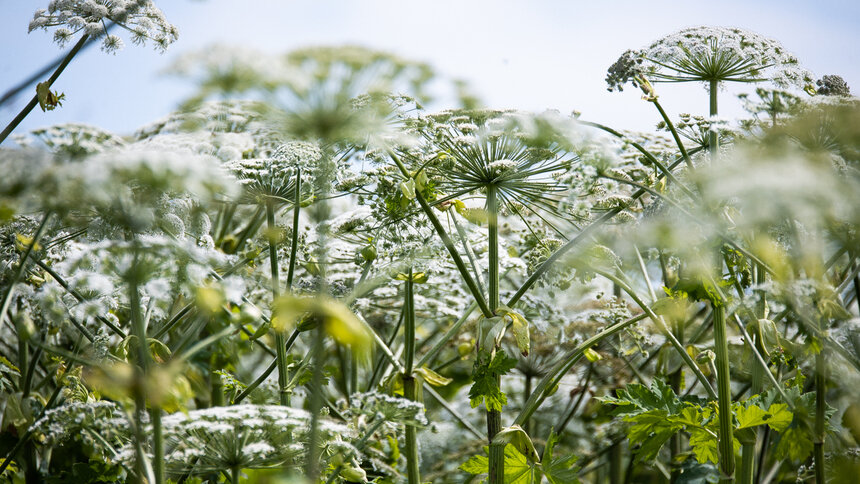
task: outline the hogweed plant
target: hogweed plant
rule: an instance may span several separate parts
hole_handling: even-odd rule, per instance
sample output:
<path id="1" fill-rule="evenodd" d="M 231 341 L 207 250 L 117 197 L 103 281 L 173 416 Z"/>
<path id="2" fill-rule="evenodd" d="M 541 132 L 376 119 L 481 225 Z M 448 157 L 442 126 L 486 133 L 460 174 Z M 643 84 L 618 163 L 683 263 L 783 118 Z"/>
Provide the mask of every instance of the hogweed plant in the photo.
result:
<path id="1" fill-rule="evenodd" d="M 738 28 L 696 27 L 626 53 L 608 70 L 610 90 L 632 83 L 657 110 L 655 132 L 640 133 L 573 115 L 478 109 L 474 103 L 432 114 L 422 107 L 431 81 L 446 83 L 424 64 L 359 47 L 318 47 L 265 56 L 220 47 L 184 57 L 170 71 L 198 85 L 180 110 L 125 137 L 75 122 L 18 134 L 0 150 L 0 473 L 9 482 L 423 482 L 560 483 L 589 482 L 848 482 L 860 472 L 860 408 L 857 404 L 860 373 L 858 223 L 860 104 L 838 75 L 814 79 L 778 42 Z M 120 48 L 119 30 L 164 49 L 178 36 L 152 2 L 52 2 L 36 13 L 30 29 L 54 29 L 56 41 L 76 45 L 0 137 L 3 143 L 38 103 L 47 111 L 62 108 L 63 95 L 50 87 L 85 44 L 97 38 L 110 53 Z M 659 103 L 667 82 L 704 82 L 709 90 L 709 111 L 670 116 Z M 755 87 L 741 99 L 750 116 L 738 121 L 717 118 L 717 90 L 727 81 Z"/>

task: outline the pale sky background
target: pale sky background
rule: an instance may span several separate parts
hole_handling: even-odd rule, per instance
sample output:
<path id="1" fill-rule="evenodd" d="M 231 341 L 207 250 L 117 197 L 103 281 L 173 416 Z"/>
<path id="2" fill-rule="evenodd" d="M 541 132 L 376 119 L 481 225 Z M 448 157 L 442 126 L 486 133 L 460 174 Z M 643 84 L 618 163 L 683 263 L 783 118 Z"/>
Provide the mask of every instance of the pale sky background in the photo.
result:
<path id="1" fill-rule="evenodd" d="M 106 54 L 94 45 L 76 58 L 53 87 L 67 95 L 62 108 L 48 113 L 36 109 L 14 133 L 63 122 L 75 121 L 93 124 L 123 135 L 170 113 L 192 88 L 188 83 L 159 74 L 179 55 L 218 43 L 234 44 L 276 53 L 310 45 L 359 44 L 432 64 L 443 76 L 466 79 L 488 107 L 532 110 L 556 109 L 566 114 L 578 109 L 584 118 L 624 129 L 651 130 L 658 119 L 656 111 L 632 87 L 621 93 L 607 93 L 604 80 L 608 66 L 626 49 L 643 47 L 655 39 L 685 27 L 702 25 L 742 27 L 781 41 L 818 78 L 825 74 L 842 74 L 855 95 L 860 94 L 860 1 L 839 0 L 805 1 L 661 1 L 518 1 L 384 0 L 342 1 L 308 0 L 163 0 L 155 2 L 180 30 L 180 38 L 163 56 L 150 47 L 135 46 L 118 29 L 114 31 L 126 40 L 126 47 L 115 55 Z M 42 31 L 26 32 L 34 11 L 47 6 L 48 0 L 0 0 L 0 93 L 5 91 L 64 52 L 52 43 L 52 33 Z M 705 90 L 698 84 L 662 84 L 657 87 L 664 107 L 671 113 L 705 114 L 709 105 Z M 721 114 L 734 117 L 742 112 L 734 94 L 751 86 L 733 86 L 721 96 Z M 0 110 L 0 123 L 5 126 L 32 95 L 34 87 Z"/>

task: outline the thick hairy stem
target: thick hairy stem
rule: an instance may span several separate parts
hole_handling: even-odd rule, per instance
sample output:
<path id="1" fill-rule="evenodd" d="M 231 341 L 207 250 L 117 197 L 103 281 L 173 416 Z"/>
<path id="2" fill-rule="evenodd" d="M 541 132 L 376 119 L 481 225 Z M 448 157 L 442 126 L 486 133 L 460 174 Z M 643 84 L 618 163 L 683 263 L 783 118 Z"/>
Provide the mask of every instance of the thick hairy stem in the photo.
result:
<path id="1" fill-rule="evenodd" d="M 163 484 L 165 471 L 164 450 L 164 441 L 162 421 L 162 408 L 153 405 L 149 410 L 150 420 L 152 425 L 153 451 L 153 472 L 155 476 L 155 480 L 156 484 Z"/>
<path id="2" fill-rule="evenodd" d="M 495 312 L 499 304 L 499 279 L 498 202 L 496 189 L 495 185 L 488 185 L 487 191 L 488 232 L 489 238 L 489 304 L 491 312 Z M 502 484 L 504 476 L 504 444 L 493 443 L 494 436 L 501 430 L 501 411 L 487 411 L 487 437 L 490 444 L 489 449 L 489 484 Z M 497 385 L 501 384 L 501 378 L 497 377 Z"/>
<path id="3" fill-rule="evenodd" d="M 824 455 L 826 398 L 826 365 L 824 353 L 824 349 L 821 349 L 815 357 L 816 370 L 815 375 L 816 403 L 816 408 L 814 428 L 814 463 L 816 483 L 821 484 L 826 483 L 826 477 Z"/>
<path id="4" fill-rule="evenodd" d="M 719 432 L 720 478 L 721 483 L 734 483 L 735 457 L 733 443 L 733 414 L 731 409 L 732 403 L 730 369 L 726 331 L 725 308 L 722 304 L 714 304 L 713 308 L 714 314 L 714 342 L 716 359 L 719 420 L 720 434 Z"/>
<path id="5" fill-rule="evenodd" d="M 406 425 L 405 429 L 406 435 L 406 441 L 405 445 L 407 465 L 407 476 L 409 484 L 421 484 L 419 469 L 419 458 L 417 444 L 417 430 L 415 426 L 411 425 Z M 409 400 L 416 401 L 416 391 L 417 381 L 413 376 L 409 375 L 403 375 L 404 397 Z"/>
<path id="6" fill-rule="evenodd" d="M 409 400 L 416 401 L 417 382 L 412 374 L 415 351 L 415 318 L 414 295 L 413 269 L 410 265 L 408 272 L 408 276 L 405 282 L 404 333 L 404 367 L 402 375 L 404 390 L 404 397 Z M 407 475 L 409 484 L 421 484 L 419 470 L 419 461 L 416 428 L 411 425 L 406 425 L 405 429 L 406 435 L 406 447 Z"/>
<path id="7" fill-rule="evenodd" d="M 85 33 L 70 51 L 47 81 L 46 80 L 49 89 L 71 61 L 84 46 L 89 38 Z M 26 117 L 35 107 L 38 103 L 38 95 L 34 95 L 32 99 L 6 127 L 0 134 L 0 145 L 11 133 Z"/>

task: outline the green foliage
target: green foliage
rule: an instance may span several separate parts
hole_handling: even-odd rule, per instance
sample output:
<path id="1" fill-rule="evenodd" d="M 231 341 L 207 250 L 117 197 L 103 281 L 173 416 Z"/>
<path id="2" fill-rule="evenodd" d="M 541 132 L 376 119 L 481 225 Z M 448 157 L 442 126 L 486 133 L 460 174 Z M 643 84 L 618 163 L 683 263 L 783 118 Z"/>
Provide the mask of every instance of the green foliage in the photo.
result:
<path id="1" fill-rule="evenodd" d="M 599 401 L 616 406 L 612 414 L 623 416 L 623 420 L 629 423 L 627 434 L 631 444 L 638 444 L 637 460 L 647 462 L 655 460 L 665 443 L 678 432 L 685 431 L 690 435 L 689 443 L 699 463 L 719 463 L 718 444 L 719 424 L 715 402 L 704 405 L 694 401 L 682 401 L 667 384 L 657 377 L 648 388 L 640 384 L 630 384 L 625 388 L 617 390 L 617 397 L 600 397 Z M 795 416 L 789 409 L 789 404 L 775 402 L 777 394 L 775 390 L 762 395 L 756 395 L 743 402 L 734 402 L 732 407 L 735 433 L 734 447 L 737 453 L 741 445 L 739 439 L 747 436 L 740 431 L 766 425 L 779 434 L 785 432 Z"/>
<path id="2" fill-rule="evenodd" d="M 488 411 L 500 411 L 507 403 L 507 398 L 500 388 L 498 379 L 516 366 L 517 360 L 508 356 L 504 351 L 500 350 L 491 355 L 484 351 L 479 351 L 472 373 L 473 384 L 469 392 L 470 403 L 473 408 L 477 407 L 483 402 Z"/>

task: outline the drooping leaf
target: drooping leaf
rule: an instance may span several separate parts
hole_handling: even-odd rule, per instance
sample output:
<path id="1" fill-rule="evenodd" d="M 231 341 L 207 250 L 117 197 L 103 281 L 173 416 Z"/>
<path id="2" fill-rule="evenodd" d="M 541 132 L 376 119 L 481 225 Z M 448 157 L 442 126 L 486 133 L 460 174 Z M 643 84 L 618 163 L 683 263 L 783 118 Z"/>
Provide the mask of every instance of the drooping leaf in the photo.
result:
<path id="1" fill-rule="evenodd" d="M 431 369 L 425 366 L 415 369 L 414 373 L 421 377 L 425 381 L 432 386 L 440 387 L 445 386 L 449 384 L 453 381 L 451 378 L 444 377 L 440 375 Z"/>

